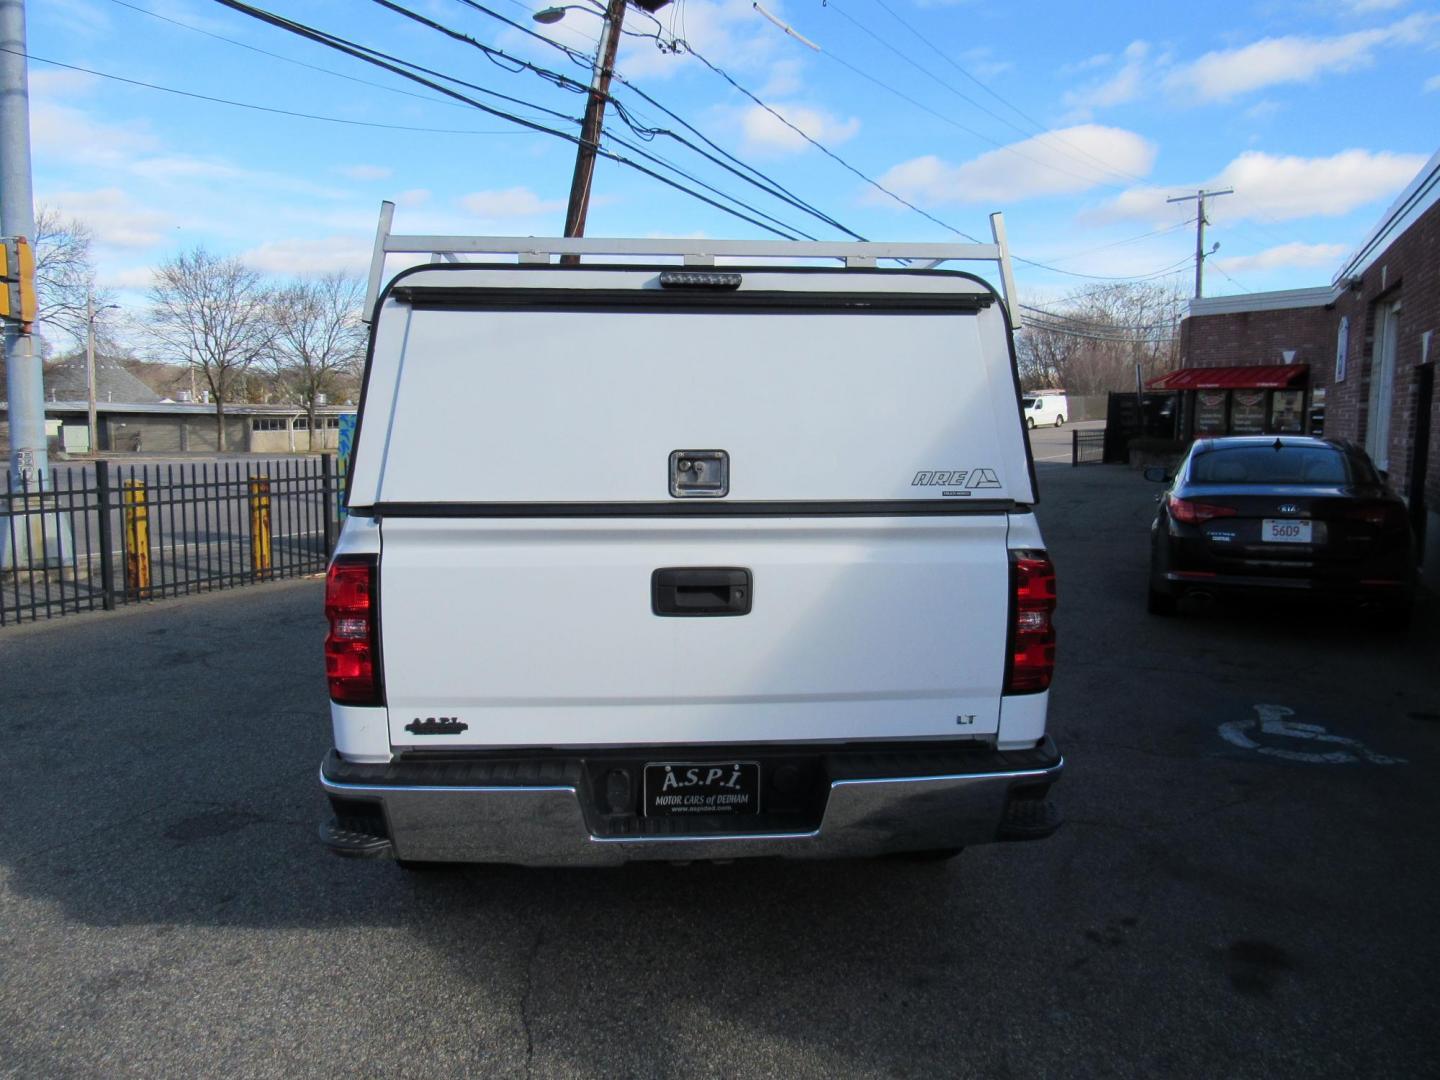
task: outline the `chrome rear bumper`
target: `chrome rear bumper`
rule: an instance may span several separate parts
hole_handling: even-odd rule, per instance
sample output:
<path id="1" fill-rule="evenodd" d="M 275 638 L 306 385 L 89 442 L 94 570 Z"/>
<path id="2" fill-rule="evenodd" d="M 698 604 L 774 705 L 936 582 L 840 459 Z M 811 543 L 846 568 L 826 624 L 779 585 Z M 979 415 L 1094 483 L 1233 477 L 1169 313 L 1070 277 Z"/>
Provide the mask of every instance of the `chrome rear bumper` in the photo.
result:
<path id="1" fill-rule="evenodd" d="M 1047 740 L 1048 751 L 1023 752 L 1034 765 L 1004 769 L 1006 755 L 989 755 L 983 770 L 934 774 L 833 779 L 830 783 L 818 826 L 801 831 L 605 835 L 585 813 L 581 779 L 569 777 L 551 783 L 457 784 L 440 772 L 441 783 L 394 783 L 385 766 L 375 767 L 377 782 L 368 784 L 351 769 L 333 767 L 334 755 L 321 767 L 321 784 L 338 811 L 377 804 L 375 842 L 363 854 L 387 854 L 413 861 L 504 863 L 543 866 L 605 866 L 640 860 L 719 860 L 754 857 L 843 858 L 945 848 L 1048 835 L 1059 824 L 1053 812 L 1037 816 L 1050 824 L 1036 828 L 1034 811 L 1063 769 L 1063 760 Z M 1006 835 L 1006 820 L 1023 823 Z"/>

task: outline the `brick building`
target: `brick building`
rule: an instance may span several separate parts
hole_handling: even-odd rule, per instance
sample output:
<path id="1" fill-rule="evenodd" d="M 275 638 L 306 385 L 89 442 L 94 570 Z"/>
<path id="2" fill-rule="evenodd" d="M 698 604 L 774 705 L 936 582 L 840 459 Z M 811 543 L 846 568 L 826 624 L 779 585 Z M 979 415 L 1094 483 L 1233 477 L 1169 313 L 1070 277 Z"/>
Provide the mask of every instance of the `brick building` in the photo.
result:
<path id="1" fill-rule="evenodd" d="M 1435 365 L 1440 356 L 1440 185 L 1440 155 L 1435 154 L 1325 287 L 1195 300 L 1181 326 L 1181 369 L 1151 383 L 1153 389 L 1180 391 L 1183 431 L 1187 436 L 1250 432 L 1312 432 L 1361 444 L 1409 503 L 1416 531 L 1424 543 L 1426 580 L 1440 584 L 1440 400 L 1435 393 Z"/>

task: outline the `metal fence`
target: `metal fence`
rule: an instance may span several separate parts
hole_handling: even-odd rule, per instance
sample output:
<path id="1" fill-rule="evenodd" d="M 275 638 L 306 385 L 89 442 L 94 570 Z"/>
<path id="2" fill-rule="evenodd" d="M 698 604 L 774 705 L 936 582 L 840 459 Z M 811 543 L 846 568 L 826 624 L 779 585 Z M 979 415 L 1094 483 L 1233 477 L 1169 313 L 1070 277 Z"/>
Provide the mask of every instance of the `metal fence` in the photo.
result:
<path id="1" fill-rule="evenodd" d="M 1072 465 L 1104 463 L 1105 429 L 1088 430 L 1072 429 Z"/>
<path id="2" fill-rule="evenodd" d="M 324 571 L 337 530 L 338 483 L 331 457 L 249 461 L 121 466 L 102 460 L 80 466 L 52 469 L 46 486 L 11 481 L 9 473 L 0 492 L 0 626 L 153 599 L 231 587 Z"/>

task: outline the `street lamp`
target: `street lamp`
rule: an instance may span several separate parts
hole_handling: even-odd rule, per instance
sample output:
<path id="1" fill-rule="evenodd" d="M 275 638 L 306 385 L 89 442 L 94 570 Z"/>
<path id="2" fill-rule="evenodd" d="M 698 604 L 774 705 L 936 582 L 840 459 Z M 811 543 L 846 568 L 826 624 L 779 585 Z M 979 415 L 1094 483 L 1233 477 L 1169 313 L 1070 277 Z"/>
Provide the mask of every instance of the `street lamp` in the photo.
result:
<path id="1" fill-rule="evenodd" d="M 95 362 L 95 323 L 98 312 L 109 309 L 119 309 L 119 304 L 106 304 L 97 309 L 93 302 L 93 295 L 87 291 L 86 324 L 86 351 L 87 393 L 88 449 L 91 454 L 98 452 L 97 396 Z"/>

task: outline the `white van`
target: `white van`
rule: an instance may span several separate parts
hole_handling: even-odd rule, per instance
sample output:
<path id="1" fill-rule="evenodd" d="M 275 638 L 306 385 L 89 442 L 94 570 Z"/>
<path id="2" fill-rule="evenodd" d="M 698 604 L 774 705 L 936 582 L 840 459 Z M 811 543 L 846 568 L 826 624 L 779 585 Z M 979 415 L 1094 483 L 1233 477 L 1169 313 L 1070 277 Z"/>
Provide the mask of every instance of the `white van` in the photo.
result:
<path id="1" fill-rule="evenodd" d="M 1063 763 L 1045 728 L 1054 651 L 1054 574 L 1032 511 L 1036 497 L 1004 304 L 991 286 L 964 272 L 875 267 L 876 258 L 955 259 L 955 246 L 449 238 L 445 252 L 483 252 L 524 261 L 435 263 L 401 271 L 378 295 L 347 494 L 349 511 L 327 579 L 327 662 L 335 743 L 320 772 L 334 815 L 321 834 L 339 854 L 392 856 L 408 867 L 441 861 L 581 865 L 754 856 L 949 855 L 972 843 L 1048 836 L 1060 821 L 1047 794 Z M 440 245 L 441 237 L 392 237 L 383 229 L 377 252 Z M 552 256 L 576 252 L 633 260 L 561 265 Z M 717 254 L 745 261 L 718 269 L 696 264 Z"/>
<path id="2" fill-rule="evenodd" d="M 1069 415 L 1068 399 L 1063 391 L 1038 391 L 1025 394 L 1022 400 L 1022 408 L 1027 426 L 1032 429 L 1038 426 L 1063 426 Z"/>

